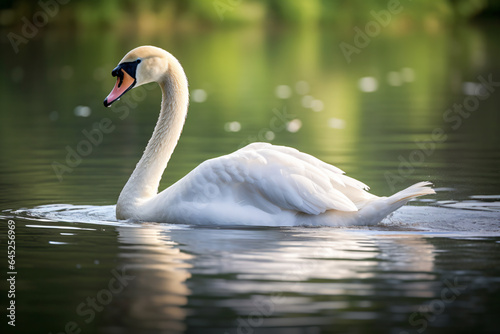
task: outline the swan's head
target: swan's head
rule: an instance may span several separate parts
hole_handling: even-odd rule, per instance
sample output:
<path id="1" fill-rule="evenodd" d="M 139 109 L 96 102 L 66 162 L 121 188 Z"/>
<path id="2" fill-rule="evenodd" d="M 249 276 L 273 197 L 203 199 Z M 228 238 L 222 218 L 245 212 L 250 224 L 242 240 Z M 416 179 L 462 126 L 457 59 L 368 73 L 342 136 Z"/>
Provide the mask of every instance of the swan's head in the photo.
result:
<path id="1" fill-rule="evenodd" d="M 174 58 L 167 52 L 160 48 L 152 46 L 142 46 L 134 49 L 127 53 L 117 66 L 111 73 L 113 77 L 117 77 L 117 81 L 113 89 L 104 101 L 104 106 L 109 107 L 113 102 L 117 100 L 128 91 L 133 88 L 147 83 L 160 81 L 167 71 L 169 64 L 169 59 Z"/>

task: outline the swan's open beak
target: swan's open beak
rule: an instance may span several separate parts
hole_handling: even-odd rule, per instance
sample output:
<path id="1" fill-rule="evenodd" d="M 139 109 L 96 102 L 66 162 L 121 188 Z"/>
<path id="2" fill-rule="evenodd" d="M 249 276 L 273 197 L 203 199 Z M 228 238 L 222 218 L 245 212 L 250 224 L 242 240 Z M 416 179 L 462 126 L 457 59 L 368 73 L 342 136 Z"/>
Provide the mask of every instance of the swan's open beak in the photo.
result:
<path id="1" fill-rule="evenodd" d="M 113 89 L 108 96 L 104 99 L 104 106 L 109 107 L 112 103 L 120 98 L 124 94 L 134 86 L 137 80 L 130 75 L 122 68 L 113 71 L 113 76 L 117 76 L 117 81 Z"/>

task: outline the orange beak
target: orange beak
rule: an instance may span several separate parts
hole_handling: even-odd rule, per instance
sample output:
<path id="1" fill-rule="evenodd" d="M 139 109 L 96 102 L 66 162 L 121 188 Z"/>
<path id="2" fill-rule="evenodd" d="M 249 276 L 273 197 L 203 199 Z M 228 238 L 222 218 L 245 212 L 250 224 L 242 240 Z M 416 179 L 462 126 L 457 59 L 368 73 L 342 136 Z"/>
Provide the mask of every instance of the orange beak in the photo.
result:
<path id="1" fill-rule="evenodd" d="M 124 69 L 120 69 L 120 71 L 117 76 L 117 81 L 113 89 L 104 101 L 104 106 L 109 107 L 112 103 L 118 99 L 135 85 L 136 81 L 133 77 L 128 74 Z"/>

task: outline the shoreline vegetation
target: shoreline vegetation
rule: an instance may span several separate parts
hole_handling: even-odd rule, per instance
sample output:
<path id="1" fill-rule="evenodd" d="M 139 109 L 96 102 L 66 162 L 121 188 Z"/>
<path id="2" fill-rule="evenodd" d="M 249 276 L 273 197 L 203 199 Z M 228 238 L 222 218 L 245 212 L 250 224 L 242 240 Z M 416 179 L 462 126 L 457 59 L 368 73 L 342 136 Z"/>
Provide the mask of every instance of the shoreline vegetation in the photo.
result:
<path id="1" fill-rule="evenodd" d="M 131 28 L 146 32 L 160 29 L 179 30 L 187 30 L 203 28 L 209 29 L 221 26 L 263 25 L 278 26 L 333 26 L 346 27 L 362 23 L 372 19 L 374 14 L 395 6 L 406 9 L 394 19 L 392 29 L 398 30 L 402 29 L 409 30 L 425 28 L 431 29 L 455 23 L 498 15 L 500 11 L 500 3 L 484 0 L 376 0 L 352 2 L 346 1 L 309 0 L 305 1 L 297 0 L 282 1 L 278 0 L 145 0 L 138 1 L 126 0 L 111 0 L 107 1 L 91 0 L 82 1 L 60 0 L 42 0 L 38 1 L 18 0 L 4 1 L 0 6 L 0 28 L 15 28 L 24 25 L 23 18 L 32 21 L 50 20 L 52 27 L 81 28 L 99 27 L 111 29 L 126 29 Z"/>

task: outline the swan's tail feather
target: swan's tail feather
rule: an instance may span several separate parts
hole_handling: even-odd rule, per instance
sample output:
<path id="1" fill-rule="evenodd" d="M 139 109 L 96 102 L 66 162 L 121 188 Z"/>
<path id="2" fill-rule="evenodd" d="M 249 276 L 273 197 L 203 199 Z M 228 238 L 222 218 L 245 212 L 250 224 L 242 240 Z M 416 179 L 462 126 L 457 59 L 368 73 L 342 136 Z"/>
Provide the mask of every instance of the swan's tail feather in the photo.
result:
<path id="1" fill-rule="evenodd" d="M 357 212 L 340 212 L 335 210 L 327 211 L 325 215 L 321 215 L 321 220 L 314 221 L 313 225 L 345 226 L 360 225 L 373 225 L 377 224 L 394 211 L 404 205 L 412 198 L 424 195 L 436 194 L 435 192 L 431 187 L 433 183 L 427 182 L 419 182 L 389 197 L 375 197 L 375 199 L 369 202 Z M 311 223 L 311 221 L 307 221 L 307 223 Z"/>
<path id="2" fill-rule="evenodd" d="M 401 206 L 407 203 L 410 199 L 421 196 L 426 195 L 435 194 L 435 190 L 431 188 L 432 184 L 431 182 L 419 182 L 389 197 L 388 199 L 390 204 L 397 204 L 401 203 L 400 207 Z"/>
<path id="3" fill-rule="evenodd" d="M 433 184 L 429 182 L 419 182 L 389 197 L 379 199 L 374 201 L 365 208 L 360 211 L 365 218 L 362 222 L 367 225 L 377 224 L 378 223 L 391 213 L 404 205 L 411 199 L 419 196 L 431 194 L 435 194 L 435 191 L 430 186 Z"/>

